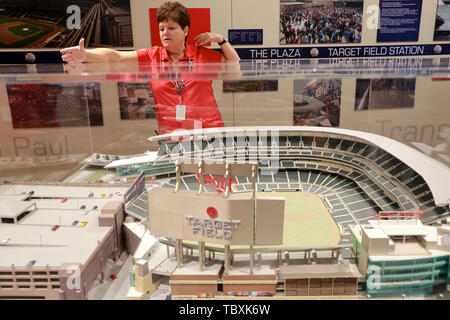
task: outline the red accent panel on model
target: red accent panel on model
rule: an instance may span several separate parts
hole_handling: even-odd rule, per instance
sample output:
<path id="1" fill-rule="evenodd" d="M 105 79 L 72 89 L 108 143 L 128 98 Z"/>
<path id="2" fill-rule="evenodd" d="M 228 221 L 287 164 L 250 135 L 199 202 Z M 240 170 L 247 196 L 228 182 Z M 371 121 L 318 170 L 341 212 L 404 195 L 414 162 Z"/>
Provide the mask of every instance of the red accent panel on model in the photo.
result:
<path id="1" fill-rule="evenodd" d="M 188 36 L 187 43 L 193 45 L 195 44 L 194 38 L 198 35 L 205 32 L 211 32 L 210 13 L 210 8 L 189 8 L 188 11 L 190 15 L 190 19 L 191 23 L 190 30 Z M 162 45 L 159 34 L 159 27 L 156 18 L 156 14 L 157 8 L 149 8 L 150 23 L 151 41 L 151 46 L 160 46 Z M 206 43 L 205 46 L 208 46 L 212 43 Z"/>
<path id="2" fill-rule="evenodd" d="M 212 189 L 218 192 L 219 193 L 223 193 L 227 187 L 229 191 L 232 192 L 232 191 L 231 187 L 233 183 L 237 183 L 237 181 L 233 178 L 228 178 L 228 180 L 226 180 L 224 176 L 215 176 L 208 174 L 204 176 L 204 184 L 203 182 L 204 187 Z M 197 182 L 200 183 L 200 176 L 201 175 L 197 174 Z"/>

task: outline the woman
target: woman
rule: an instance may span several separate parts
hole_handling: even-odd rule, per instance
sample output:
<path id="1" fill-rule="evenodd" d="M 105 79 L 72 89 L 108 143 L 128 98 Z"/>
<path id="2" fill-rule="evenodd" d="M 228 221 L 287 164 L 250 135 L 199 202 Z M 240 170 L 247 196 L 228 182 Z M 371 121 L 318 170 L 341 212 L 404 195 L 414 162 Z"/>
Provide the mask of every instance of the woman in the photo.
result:
<path id="1" fill-rule="evenodd" d="M 196 45 L 190 45 L 186 43 L 190 27 L 190 18 L 187 8 L 177 2 L 167 2 L 160 6 L 156 14 L 162 46 L 132 51 L 118 51 L 106 48 L 102 48 L 86 50 L 84 46 L 84 39 L 80 40 L 79 46 L 61 50 L 63 61 L 68 63 L 93 62 L 105 62 L 138 63 L 140 71 L 149 71 L 149 67 L 174 62 L 206 62 L 239 61 L 240 59 L 237 53 L 222 35 L 215 33 L 203 33 L 194 38 Z M 183 81 L 153 81 L 149 83 L 155 99 L 157 116 L 160 134 L 171 132 L 177 129 L 187 129 L 215 127 L 220 127 L 224 125 L 216 103 L 211 85 L 212 81 L 187 80 Z M 217 42 L 221 48 L 223 54 L 201 46 L 209 42 Z"/>

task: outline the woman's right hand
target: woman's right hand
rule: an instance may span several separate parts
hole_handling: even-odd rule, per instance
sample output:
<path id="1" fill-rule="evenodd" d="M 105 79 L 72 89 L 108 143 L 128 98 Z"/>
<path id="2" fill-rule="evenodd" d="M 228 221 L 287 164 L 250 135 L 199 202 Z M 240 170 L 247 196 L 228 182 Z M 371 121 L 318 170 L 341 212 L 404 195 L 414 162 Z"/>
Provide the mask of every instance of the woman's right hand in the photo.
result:
<path id="1" fill-rule="evenodd" d="M 84 38 L 83 38 L 79 40 L 79 45 L 73 47 L 65 48 L 60 51 L 62 55 L 62 60 L 68 63 L 81 63 L 85 61 L 87 53 L 85 48 L 84 45 Z"/>

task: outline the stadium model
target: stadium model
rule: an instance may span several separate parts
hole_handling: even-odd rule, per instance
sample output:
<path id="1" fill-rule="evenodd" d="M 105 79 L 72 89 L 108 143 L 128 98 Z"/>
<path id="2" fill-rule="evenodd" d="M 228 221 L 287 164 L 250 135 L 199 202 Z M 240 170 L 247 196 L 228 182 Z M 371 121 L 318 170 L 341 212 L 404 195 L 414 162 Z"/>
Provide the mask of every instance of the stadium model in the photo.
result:
<path id="1" fill-rule="evenodd" d="M 449 259 L 448 230 L 444 225 L 438 228 L 421 226 L 445 222 L 449 214 L 449 192 L 450 170 L 439 162 L 397 141 L 373 134 L 343 129 L 312 127 L 243 127 L 207 129 L 168 134 L 149 138 L 160 143 L 160 150 L 153 164 L 139 166 L 139 170 L 154 175 L 177 173 L 177 178 L 156 180 L 163 188 L 150 189 L 149 196 L 157 202 L 148 202 L 150 232 L 158 228 L 158 235 L 173 235 L 178 227 L 184 230 L 178 234 L 192 240 L 190 228 L 193 220 L 184 221 L 183 214 L 195 206 L 200 216 L 208 218 L 205 205 L 217 206 L 216 198 L 241 199 L 256 190 L 256 199 L 273 197 L 286 199 L 282 243 L 276 246 L 219 247 L 208 243 L 224 243 L 210 237 L 198 238 L 199 246 L 194 242 L 165 239 L 164 244 L 175 247 L 178 268 L 171 275 L 172 293 L 176 295 L 217 294 L 235 294 L 263 290 L 273 295 L 282 292 L 286 295 L 356 295 L 357 283 L 373 296 L 391 296 L 432 294 L 448 282 Z M 223 173 L 223 169 L 204 180 L 205 163 L 226 164 L 233 171 L 231 164 L 257 163 L 260 171 L 254 181 L 249 177 Z M 395 277 L 390 274 L 388 263 L 383 264 L 378 286 L 370 287 L 372 273 L 367 270 L 367 256 L 372 260 L 390 260 L 398 264 Z M 387 241 L 388 247 L 379 246 L 375 251 L 369 244 L 381 237 Z M 202 273 L 196 269 L 191 252 L 198 249 Z M 362 231 L 373 227 L 376 220 L 380 226 L 378 237 Z M 387 232 L 382 224 L 397 224 L 397 233 Z M 185 162 L 194 164 L 191 174 L 182 174 Z M 217 254 L 225 254 L 225 271 L 220 268 L 223 262 L 214 258 Z M 161 232 L 160 210 L 163 204 L 165 230 Z M 187 265 L 183 265 L 183 247 L 190 252 Z M 159 202 L 158 193 L 166 193 L 166 203 Z M 257 217 L 254 222 L 255 239 L 259 238 Z M 205 264 L 204 253 L 205 249 L 211 260 Z M 259 263 L 254 267 L 253 254 L 257 255 Z M 175 189 L 168 193 L 160 190 L 164 188 Z M 411 265 L 416 265 L 417 272 L 411 272 Z M 363 250 L 366 260 L 358 258 Z M 274 234 L 278 226 L 272 221 Z M 136 201 L 142 204 L 144 195 Z M 201 205 L 195 198 L 205 200 Z M 209 267 L 208 272 L 203 269 L 203 264 Z M 171 219 L 170 214 L 181 216 Z M 228 255 L 233 262 L 229 266 Z M 154 214 L 158 219 L 151 221 Z M 209 287 L 200 284 L 209 283 Z"/>

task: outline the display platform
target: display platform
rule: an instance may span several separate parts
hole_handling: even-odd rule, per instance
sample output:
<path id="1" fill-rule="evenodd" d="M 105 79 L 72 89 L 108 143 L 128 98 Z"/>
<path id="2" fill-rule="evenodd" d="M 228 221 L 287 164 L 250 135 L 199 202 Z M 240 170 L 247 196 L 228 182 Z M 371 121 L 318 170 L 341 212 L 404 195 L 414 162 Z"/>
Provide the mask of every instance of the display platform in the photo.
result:
<path id="1" fill-rule="evenodd" d="M 73 299 L 102 298 L 101 294 L 117 297 L 163 298 L 220 299 L 237 297 L 283 299 L 403 298 L 440 299 L 448 297 L 450 242 L 450 89 L 450 60 L 446 58 L 309 59 L 245 60 L 238 63 L 152 65 L 136 69 L 126 64 L 84 64 L 73 66 L 54 64 L 0 65 L 0 298 Z M 50 259 L 41 252 L 65 252 Z M 65 247 L 77 247 L 77 256 L 67 253 Z"/>

